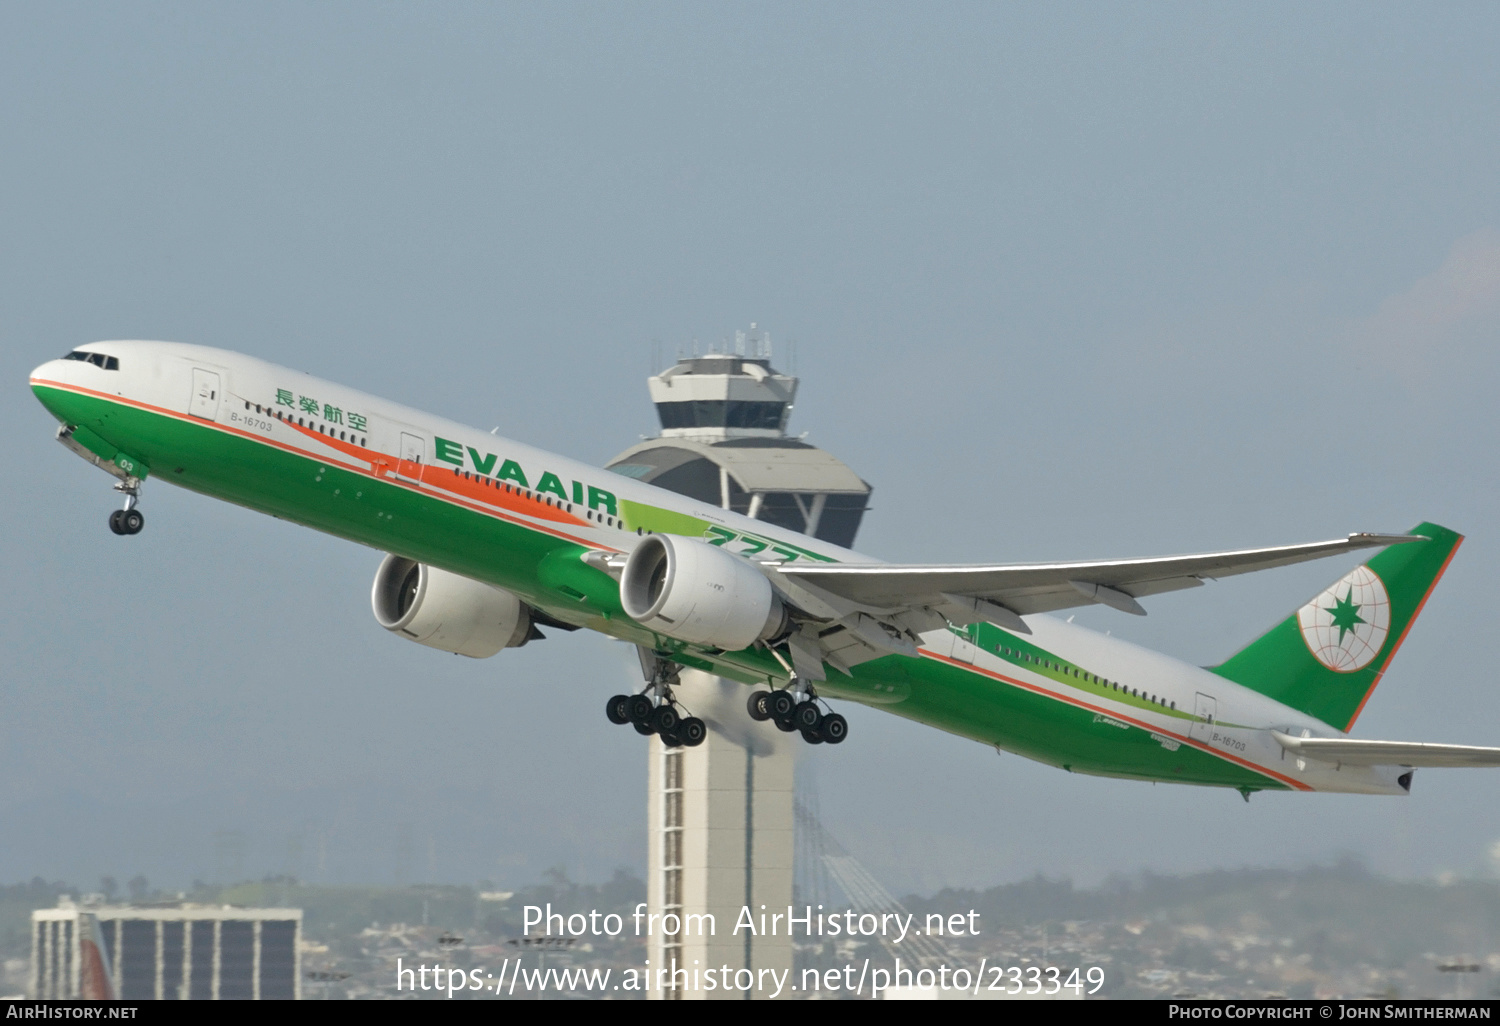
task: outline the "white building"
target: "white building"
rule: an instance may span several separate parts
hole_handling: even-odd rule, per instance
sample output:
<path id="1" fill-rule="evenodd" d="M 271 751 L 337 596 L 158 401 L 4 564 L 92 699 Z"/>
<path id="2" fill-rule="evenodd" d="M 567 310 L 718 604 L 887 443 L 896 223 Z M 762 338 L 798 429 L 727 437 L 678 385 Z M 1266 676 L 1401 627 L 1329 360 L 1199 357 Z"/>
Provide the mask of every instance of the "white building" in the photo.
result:
<path id="1" fill-rule="evenodd" d="M 82 941 L 92 928 L 91 917 L 99 922 L 105 965 L 119 1000 L 299 999 L 302 909 L 207 906 L 183 903 L 139 906 L 79 905 L 64 897 L 55 908 L 32 911 L 31 997 L 39 999 L 76 999 L 82 997 Z"/>

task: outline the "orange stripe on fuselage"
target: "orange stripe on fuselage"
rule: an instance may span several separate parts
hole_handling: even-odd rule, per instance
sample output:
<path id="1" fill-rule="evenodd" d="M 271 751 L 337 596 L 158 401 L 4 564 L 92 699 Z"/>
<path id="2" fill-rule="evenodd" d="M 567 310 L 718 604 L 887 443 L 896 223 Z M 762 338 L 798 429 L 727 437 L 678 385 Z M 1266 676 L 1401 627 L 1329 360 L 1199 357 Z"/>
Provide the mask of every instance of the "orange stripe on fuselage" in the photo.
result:
<path id="1" fill-rule="evenodd" d="M 333 437 L 288 420 L 281 421 L 311 439 L 370 462 L 373 475 L 382 479 L 388 474 L 397 474 L 408 479 L 415 479 L 430 487 L 462 496 L 474 502 L 509 510 L 521 515 L 577 527 L 589 526 L 583 519 L 514 488 L 508 489 L 501 484 L 485 485 L 486 478 L 467 478 L 456 468 L 441 467 L 397 459 Z"/>
<path id="2" fill-rule="evenodd" d="M 46 379 L 30 378 L 29 383 L 117 403 L 237 436 L 311 459 L 337 466 L 342 469 L 431 497 L 593 549 L 618 553 L 617 548 L 579 537 L 543 524 L 537 524 L 518 518 L 532 515 L 523 510 L 503 511 L 491 503 L 477 504 L 456 495 L 444 495 L 435 487 L 422 488 L 427 476 L 424 471 L 421 483 L 393 476 L 399 460 L 385 454 L 348 443 L 342 443 L 284 420 L 277 420 L 327 444 L 331 441 L 335 449 L 352 451 L 367 467 L 329 458 L 261 434 L 207 420 L 119 395 Z M 584 522 L 564 513 L 563 518 L 577 526 L 587 526 Z M 559 512 L 543 503 L 532 503 L 551 513 Z M 473 485 L 479 489 L 494 491 L 481 485 Z"/>
<path id="3" fill-rule="evenodd" d="M 923 654 L 929 658 L 944 662 L 963 670 L 976 673 L 1084 709 L 1130 723 L 1135 726 L 1178 741 L 1217 757 L 1244 767 L 1284 783 L 1297 790 L 1314 791 L 1313 787 L 1303 782 L 1280 774 L 1258 764 L 1215 749 L 1188 736 L 1134 718 L 1126 714 L 1018 679 L 1005 676 L 996 672 L 924 649 Z"/>

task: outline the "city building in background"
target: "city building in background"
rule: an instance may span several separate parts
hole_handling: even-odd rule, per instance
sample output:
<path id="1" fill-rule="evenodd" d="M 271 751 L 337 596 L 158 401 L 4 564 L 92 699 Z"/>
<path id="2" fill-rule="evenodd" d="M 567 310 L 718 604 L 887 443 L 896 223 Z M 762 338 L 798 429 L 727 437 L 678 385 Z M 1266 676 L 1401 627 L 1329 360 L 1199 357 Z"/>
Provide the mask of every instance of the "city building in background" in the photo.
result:
<path id="1" fill-rule="evenodd" d="M 731 970 L 792 969 L 792 939 L 733 930 L 742 908 L 784 909 L 792 902 L 795 816 L 794 764 L 800 736 L 778 732 L 773 723 L 752 721 L 745 704 L 751 689 L 705 672 L 683 668 L 672 688 L 684 710 L 708 723 L 708 738 L 698 747 L 669 747 L 655 734 L 648 741 L 648 907 L 676 931 L 654 930 L 649 939 L 650 965 L 667 970 L 728 966 Z M 721 352 L 683 357 L 647 382 L 661 425 L 661 433 L 628 449 L 611 461 L 610 470 L 738 513 L 847 547 L 853 542 L 872 489 L 833 455 L 785 433 L 799 381 L 772 368 L 771 338 L 752 325 Z M 654 999 L 763 997 L 738 991 L 672 990 L 650 990 Z M 713 935 L 701 926 L 705 915 L 713 915 Z"/>
<path id="2" fill-rule="evenodd" d="M 85 951 L 90 936 L 102 938 L 104 969 L 112 983 L 112 994 L 121 1000 L 300 999 L 300 946 L 303 914 L 301 909 L 204 906 L 185 902 L 121 906 L 75 902 L 63 896 L 55 908 L 32 911 L 30 996 L 39 999 L 75 999 L 101 996 L 88 992 Z"/>

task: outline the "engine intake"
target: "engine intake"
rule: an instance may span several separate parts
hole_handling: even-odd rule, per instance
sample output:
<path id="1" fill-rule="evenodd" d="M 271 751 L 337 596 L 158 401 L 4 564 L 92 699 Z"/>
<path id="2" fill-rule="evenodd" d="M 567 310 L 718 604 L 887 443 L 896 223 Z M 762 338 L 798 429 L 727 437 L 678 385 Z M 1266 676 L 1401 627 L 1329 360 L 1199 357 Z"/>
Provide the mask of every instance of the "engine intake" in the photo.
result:
<path id="1" fill-rule="evenodd" d="M 396 555 L 386 556 L 376 573 L 372 590 L 372 607 L 377 622 L 387 630 L 423 645 L 474 658 L 488 658 L 504 648 L 523 646 L 532 634 L 531 609 L 512 593 Z"/>
<path id="2" fill-rule="evenodd" d="M 785 629 L 788 612 L 761 571 L 745 560 L 700 541 L 664 535 L 651 535 L 635 548 L 626 561 L 621 580 L 621 601 L 626 614 L 647 628 L 681 641 L 737 651 L 759 640 L 778 636 Z"/>

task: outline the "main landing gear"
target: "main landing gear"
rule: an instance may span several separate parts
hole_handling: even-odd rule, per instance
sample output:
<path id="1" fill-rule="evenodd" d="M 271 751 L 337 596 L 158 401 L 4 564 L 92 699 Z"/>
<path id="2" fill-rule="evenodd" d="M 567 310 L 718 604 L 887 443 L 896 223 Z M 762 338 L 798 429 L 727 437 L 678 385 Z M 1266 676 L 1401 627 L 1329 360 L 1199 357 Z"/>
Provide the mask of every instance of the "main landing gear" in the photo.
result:
<path id="1" fill-rule="evenodd" d="M 606 715 L 611 722 L 620 725 L 630 724 L 641 735 L 658 734 L 667 747 L 697 747 L 707 738 L 707 727 L 702 719 L 689 715 L 683 715 L 670 686 L 677 681 L 676 671 L 669 663 L 661 662 L 652 679 L 641 693 L 630 695 L 615 695 L 606 703 Z"/>
<path id="2" fill-rule="evenodd" d="M 115 485 L 115 489 L 125 494 L 125 504 L 123 509 L 113 511 L 108 518 L 109 527 L 116 535 L 136 535 L 144 528 L 144 516 L 137 507 L 140 493 L 140 483 L 133 478 Z"/>
<path id="3" fill-rule="evenodd" d="M 786 689 L 754 691 L 747 701 L 747 712 L 756 721 L 773 721 L 776 727 L 784 732 L 799 732 L 808 744 L 839 744 L 848 736 L 847 720 L 839 713 L 821 711 L 816 693 L 794 677 Z"/>

